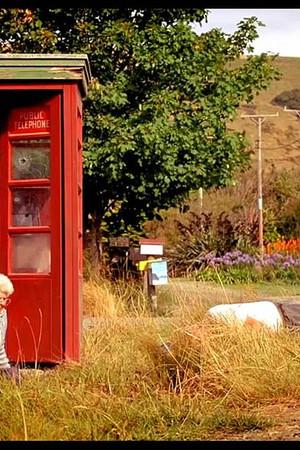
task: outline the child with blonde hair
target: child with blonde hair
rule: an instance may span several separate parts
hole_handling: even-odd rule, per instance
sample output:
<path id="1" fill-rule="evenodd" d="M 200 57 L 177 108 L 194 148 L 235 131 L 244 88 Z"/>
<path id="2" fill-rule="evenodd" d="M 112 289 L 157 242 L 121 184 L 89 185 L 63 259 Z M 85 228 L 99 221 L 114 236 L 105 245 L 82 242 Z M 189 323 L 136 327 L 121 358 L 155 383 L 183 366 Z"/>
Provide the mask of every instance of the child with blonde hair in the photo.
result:
<path id="1" fill-rule="evenodd" d="M 19 382 L 19 374 L 15 367 L 11 367 L 11 365 L 7 356 L 5 346 L 7 326 L 7 313 L 6 309 L 10 302 L 10 296 L 14 293 L 14 288 L 12 283 L 10 279 L 4 274 L 0 274 L 0 372 L 6 376 L 13 379 L 17 382 Z"/>

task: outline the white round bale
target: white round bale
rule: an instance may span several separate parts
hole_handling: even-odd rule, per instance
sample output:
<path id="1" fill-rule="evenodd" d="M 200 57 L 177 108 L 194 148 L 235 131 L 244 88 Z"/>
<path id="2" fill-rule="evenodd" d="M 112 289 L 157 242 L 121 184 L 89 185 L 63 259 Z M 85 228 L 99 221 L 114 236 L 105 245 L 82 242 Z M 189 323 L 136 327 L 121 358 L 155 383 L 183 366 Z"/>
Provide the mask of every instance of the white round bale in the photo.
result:
<path id="1" fill-rule="evenodd" d="M 225 321 L 230 324 L 237 323 L 249 324 L 253 325 L 259 322 L 259 324 L 263 324 L 276 331 L 283 325 L 282 317 L 275 304 L 270 301 L 261 301 L 259 302 L 240 303 L 232 304 L 222 304 L 212 307 L 208 310 L 208 314 L 213 317 Z"/>

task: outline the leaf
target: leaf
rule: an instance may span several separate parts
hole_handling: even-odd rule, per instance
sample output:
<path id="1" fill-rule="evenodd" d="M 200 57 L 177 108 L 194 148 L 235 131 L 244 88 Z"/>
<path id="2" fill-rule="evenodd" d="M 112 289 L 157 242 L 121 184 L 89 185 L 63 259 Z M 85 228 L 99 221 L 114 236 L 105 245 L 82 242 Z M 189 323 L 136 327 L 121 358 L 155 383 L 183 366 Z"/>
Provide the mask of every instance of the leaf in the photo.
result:
<path id="1" fill-rule="evenodd" d="M 205 9 L 149 8 L 132 9 L 78 8 L 50 9 L 37 8 L 33 9 L 0 9 L 0 43 L 2 51 L 40 53 L 87 53 L 91 64 L 93 78 L 84 107 L 84 213 L 98 218 L 107 233 L 117 234 L 140 229 L 145 219 L 156 216 L 161 210 L 183 203 L 191 190 L 228 184 L 238 168 L 246 167 L 250 155 L 245 151 L 247 144 L 246 137 L 241 133 L 229 131 L 227 125 L 234 117 L 239 106 L 270 85 L 279 75 L 272 65 L 273 59 L 267 55 L 251 56 L 242 61 L 238 58 L 247 50 L 251 51 L 252 43 L 258 36 L 258 27 L 262 25 L 254 16 L 240 21 L 234 34 L 228 35 L 218 28 L 197 36 L 190 23 L 206 21 L 209 16 Z"/>

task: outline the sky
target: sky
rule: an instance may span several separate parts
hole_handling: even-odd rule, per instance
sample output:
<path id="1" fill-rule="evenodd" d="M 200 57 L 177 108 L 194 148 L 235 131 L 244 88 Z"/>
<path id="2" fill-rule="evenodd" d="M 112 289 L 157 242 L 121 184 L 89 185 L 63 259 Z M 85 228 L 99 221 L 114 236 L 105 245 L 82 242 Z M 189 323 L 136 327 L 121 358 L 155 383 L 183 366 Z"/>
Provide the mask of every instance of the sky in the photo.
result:
<path id="1" fill-rule="evenodd" d="M 209 9 L 208 24 L 203 23 L 201 27 L 198 25 L 195 26 L 195 31 L 200 33 L 208 31 L 212 28 L 220 28 L 226 33 L 233 33 L 237 28 L 237 24 L 244 18 L 254 16 L 266 25 L 258 28 L 259 37 L 253 42 L 254 54 L 258 54 L 264 52 L 279 53 L 280 56 L 289 56 L 300 57 L 300 9 L 231 9 Z"/>

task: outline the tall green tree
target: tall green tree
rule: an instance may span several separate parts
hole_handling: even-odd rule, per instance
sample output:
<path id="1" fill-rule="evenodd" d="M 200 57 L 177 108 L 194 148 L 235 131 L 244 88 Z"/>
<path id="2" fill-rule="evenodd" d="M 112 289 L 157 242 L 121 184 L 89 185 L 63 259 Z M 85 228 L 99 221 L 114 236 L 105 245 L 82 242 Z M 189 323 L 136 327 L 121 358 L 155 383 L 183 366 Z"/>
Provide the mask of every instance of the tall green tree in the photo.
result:
<path id="1" fill-rule="evenodd" d="M 85 218 L 89 217 L 97 231 L 98 242 L 103 229 L 113 235 L 140 229 L 145 220 L 158 216 L 160 210 L 177 205 L 188 197 L 191 190 L 226 185 L 236 170 L 246 165 L 250 157 L 246 151 L 247 141 L 243 133 L 230 131 L 228 125 L 234 118 L 240 103 L 251 101 L 254 95 L 266 88 L 279 75 L 272 65 L 272 58 L 264 54 L 241 60 L 240 56 L 247 51 L 251 53 L 253 40 L 258 37 L 257 27 L 262 24 L 254 17 L 242 21 L 231 36 L 217 28 L 197 36 L 190 23 L 207 20 L 208 11 L 200 9 L 40 9 L 0 9 L 0 44 L 4 52 L 74 52 L 87 53 L 91 63 L 93 78 L 85 104 L 84 129 L 84 142 Z"/>

